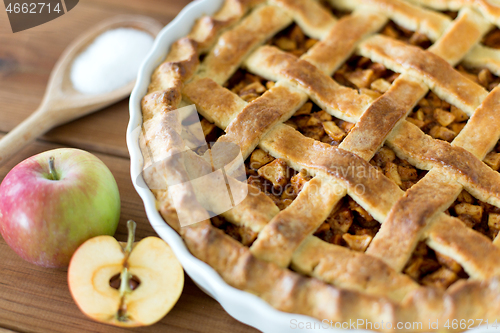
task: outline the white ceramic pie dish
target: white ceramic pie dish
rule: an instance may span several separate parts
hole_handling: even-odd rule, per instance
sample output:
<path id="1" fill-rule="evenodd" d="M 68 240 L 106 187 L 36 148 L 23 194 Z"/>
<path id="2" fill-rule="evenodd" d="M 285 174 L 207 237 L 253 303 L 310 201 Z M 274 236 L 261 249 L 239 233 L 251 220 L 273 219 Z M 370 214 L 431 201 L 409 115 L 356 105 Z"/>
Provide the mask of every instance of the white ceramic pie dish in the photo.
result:
<path id="1" fill-rule="evenodd" d="M 153 48 L 141 66 L 136 83 L 130 98 L 130 118 L 127 133 L 127 143 L 131 160 L 131 175 L 134 186 L 144 203 L 146 213 L 153 228 L 172 248 L 187 274 L 208 294 L 217 300 L 229 314 L 239 321 L 254 327 L 264 332 L 318 332 L 327 330 L 331 332 L 339 332 L 343 331 L 310 317 L 278 311 L 256 296 L 229 286 L 211 267 L 195 257 L 189 252 L 180 236 L 163 220 L 156 207 L 156 199 L 145 183 L 141 173 L 143 164 L 143 160 L 138 140 L 142 122 L 141 99 L 146 94 L 151 75 L 156 67 L 163 61 L 172 43 L 188 34 L 196 19 L 204 15 L 211 15 L 220 7 L 224 0 L 197 0 L 185 7 L 173 21 L 163 28 L 156 38 Z M 476 332 L 492 332 L 496 329 L 483 327 L 472 330 Z M 350 330 L 357 333 L 369 332 L 365 330 Z"/>

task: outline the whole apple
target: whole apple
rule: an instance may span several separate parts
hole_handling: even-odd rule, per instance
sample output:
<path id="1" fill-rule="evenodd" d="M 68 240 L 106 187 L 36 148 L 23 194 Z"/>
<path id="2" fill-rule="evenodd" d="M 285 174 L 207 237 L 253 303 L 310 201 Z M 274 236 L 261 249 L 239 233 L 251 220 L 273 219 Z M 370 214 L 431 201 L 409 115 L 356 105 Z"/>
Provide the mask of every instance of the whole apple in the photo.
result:
<path id="1" fill-rule="evenodd" d="M 0 185 L 0 232 L 7 243 L 16 253 L 29 262 L 45 267 L 67 267 L 73 254 L 82 243 L 91 238 L 100 235 L 114 235 L 118 224 L 120 213 L 120 199 L 117 184 L 112 174 L 105 164 L 95 156 L 83 150 L 64 148 L 44 152 L 26 159 L 11 170 Z"/>

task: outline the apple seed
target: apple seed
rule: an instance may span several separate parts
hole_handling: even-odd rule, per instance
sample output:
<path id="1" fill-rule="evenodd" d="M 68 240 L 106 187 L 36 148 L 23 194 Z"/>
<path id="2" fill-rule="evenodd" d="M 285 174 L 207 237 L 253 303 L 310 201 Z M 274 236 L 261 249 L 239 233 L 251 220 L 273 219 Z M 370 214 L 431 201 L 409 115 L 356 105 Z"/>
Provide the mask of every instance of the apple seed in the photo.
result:
<path id="1" fill-rule="evenodd" d="M 121 285 L 120 272 L 112 277 L 111 278 L 109 282 L 110 286 L 118 291 Z M 135 290 L 140 284 L 140 280 L 137 276 L 133 275 L 132 275 L 129 281 L 129 287 L 131 290 Z"/>

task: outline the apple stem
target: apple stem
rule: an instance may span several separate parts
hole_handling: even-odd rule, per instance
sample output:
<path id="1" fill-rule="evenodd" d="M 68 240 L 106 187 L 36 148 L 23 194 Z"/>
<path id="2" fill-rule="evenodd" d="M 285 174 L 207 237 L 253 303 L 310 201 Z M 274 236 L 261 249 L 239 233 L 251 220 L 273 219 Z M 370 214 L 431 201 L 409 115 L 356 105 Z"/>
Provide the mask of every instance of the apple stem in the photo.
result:
<path id="1" fill-rule="evenodd" d="M 129 286 L 129 282 L 130 276 L 128 272 L 128 268 L 126 267 L 125 266 L 122 270 L 120 277 L 121 281 L 120 287 L 119 290 L 120 294 L 122 297 L 124 296 L 126 292 L 130 291 Z"/>
<path id="2" fill-rule="evenodd" d="M 128 258 L 128 254 L 131 252 L 133 244 L 135 240 L 135 236 L 136 224 L 133 220 L 128 220 L 127 223 L 128 233 L 128 237 L 127 244 L 125 250 L 127 256 Z"/>
<path id="3" fill-rule="evenodd" d="M 124 308 L 124 301 L 125 295 L 131 291 L 130 285 L 130 281 L 131 275 L 128 271 L 128 266 L 127 262 L 132 249 L 135 238 L 136 223 L 132 220 L 128 220 L 127 223 L 128 233 L 128 237 L 127 244 L 125 248 L 125 253 L 124 266 L 120 275 L 121 282 L 119 290 L 121 301 L 120 308 L 118 314 L 118 320 L 122 322 L 127 321 L 126 312 L 126 308 Z"/>
<path id="4" fill-rule="evenodd" d="M 55 169 L 55 160 L 53 156 L 52 155 L 49 159 L 49 172 L 52 180 L 59 180 L 57 173 Z"/>
<path id="5" fill-rule="evenodd" d="M 120 275 L 121 281 L 119 291 L 121 300 L 117 315 L 117 317 L 118 321 L 122 322 L 126 322 L 127 320 L 127 311 L 125 303 L 125 295 L 132 290 L 130 289 L 129 285 L 130 275 L 128 272 L 128 268 L 124 267 Z"/>

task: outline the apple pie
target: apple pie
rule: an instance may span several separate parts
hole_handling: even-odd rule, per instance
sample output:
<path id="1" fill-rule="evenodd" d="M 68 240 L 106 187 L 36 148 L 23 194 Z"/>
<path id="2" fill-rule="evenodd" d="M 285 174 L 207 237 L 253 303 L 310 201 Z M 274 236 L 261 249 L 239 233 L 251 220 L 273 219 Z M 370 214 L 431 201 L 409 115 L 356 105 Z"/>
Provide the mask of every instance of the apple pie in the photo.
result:
<path id="1" fill-rule="evenodd" d="M 231 286 L 255 294 L 279 310 L 334 322 L 390 322 L 381 331 L 395 331 L 397 322 L 422 322 L 406 331 L 450 331 L 463 330 L 500 319 L 500 173 L 500 29 L 500 7 L 489 0 L 226 0 L 215 16 L 198 18 L 189 35 L 173 43 L 165 60 L 153 73 L 147 95 L 142 98 L 143 123 L 140 144 L 144 159 L 144 178 L 157 199 L 157 206 L 165 221 L 181 235 L 192 254 L 212 267 Z M 248 195 L 233 208 L 213 217 L 206 209 L 205 201 L 217 201 L 218 194 L 197 198 L 189 184 L 189 168 L 183 159 L 172 160 L 168 157 L 186 151 L 186 142 L 180 134 L 177 109 L 195 104 L 207 142 L 232 143 L 240 149 L 247 181 L 234 181 L 236 191 L 248 191 Z M 179 221 L 179 208 L 200 222 L 184 226 Z M 174 187 L 151 186 L 160 182 L 182 184 Z M 439 321 L 439 328 L 428 326 L 428 322 Z M 200 161 L 198 169 L 211 167 Z M 191 155 L 206 155 L 206 150 Z"/>

